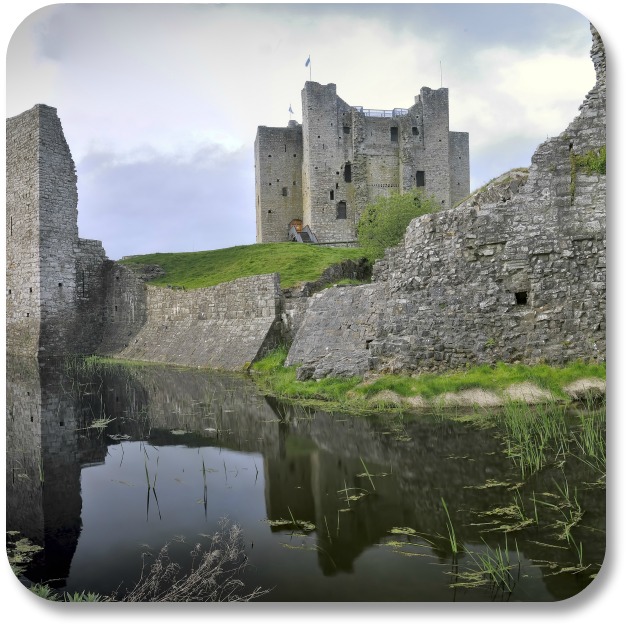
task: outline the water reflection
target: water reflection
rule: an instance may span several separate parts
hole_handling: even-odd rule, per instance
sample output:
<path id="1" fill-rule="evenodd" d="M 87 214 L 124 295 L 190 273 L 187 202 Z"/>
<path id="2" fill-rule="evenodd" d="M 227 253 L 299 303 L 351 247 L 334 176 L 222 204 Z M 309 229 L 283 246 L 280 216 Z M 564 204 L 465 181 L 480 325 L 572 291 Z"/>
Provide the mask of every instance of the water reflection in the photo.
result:
<path id="1" fill-rule="evenodd" d="M 493 433 L 459 421 L 335 415 L 284 406 L 261 396 L 248 378 L 164 367 L 90 369 L 72 373 L 62 364 L 41 364 L 11 359 L 8 364 L 7 397 L 7 529 L 17 530 L 45 549 L 27 574 L 61 588 L 108 593 L 138 576 L 142 552 L 180 538 L 182 554 L 186 543 L 213 531 L 224 515 L 243 526 L 251 565 L 249 583 L 273 589 L 266 600 L 484 600 L 491 597 L 487 590 L 450 589 L 454 568 L 464 568 L 466 557 L 455 564 L 446 539 L 447 520 L 442 501 L 446 501 L 460 542 L 468 546 L 503 545 L 503 533 L 483 534 L 479 515 L 513 499 L 512 485 L 518 478 L 511 462 L 503 456 Z M 588 575 L 549 575 L 529 560 L 565 563 L 565 546 L 548 547 L 538 526 L 520 537 L 518 547 L 526 572 L 526 583 L 515 587 L 510 599 L 549 600 L 571 596 L 588 584 Z M 587 558 L 601 562 L 604 550 L 604 491 L 594 489 L 579 495 L 587 516 Z M 391 534 L 392 528 L 418 529 L 432 544 L 411 535 Z M 585 465 L 576 469 L 580 483 L 589 480 Z M 270 525 L 268 521 L 301 521 L 307 525 Z M 547 483 L 561 477 L 556 468 L 543 481 Z M 545 484 L 531 482 L 531 488 L 542 494 Z M 412 543 L 392 546 L 391 540 Z M 486 488 L 498 481 L 507 485 Z"/>

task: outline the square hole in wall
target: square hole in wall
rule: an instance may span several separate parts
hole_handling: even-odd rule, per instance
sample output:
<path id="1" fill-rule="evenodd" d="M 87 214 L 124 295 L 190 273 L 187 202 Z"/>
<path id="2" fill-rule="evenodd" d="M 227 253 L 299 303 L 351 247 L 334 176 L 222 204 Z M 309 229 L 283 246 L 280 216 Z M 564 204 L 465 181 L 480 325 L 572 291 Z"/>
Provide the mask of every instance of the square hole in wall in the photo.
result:
<path id="1" fill-rule="evenodd" d="M 528 300 L 528 295 L 527 291 L 521 291 L 515 293 L 515 298 L 517 306 L 518 305 L 526 305 Z"/>

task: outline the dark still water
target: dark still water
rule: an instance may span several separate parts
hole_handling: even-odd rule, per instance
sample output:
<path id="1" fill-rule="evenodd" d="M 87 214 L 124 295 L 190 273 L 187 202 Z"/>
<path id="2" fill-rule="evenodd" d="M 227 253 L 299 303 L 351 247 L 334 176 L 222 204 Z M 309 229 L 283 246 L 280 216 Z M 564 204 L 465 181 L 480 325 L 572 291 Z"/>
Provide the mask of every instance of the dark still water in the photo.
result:
<path id="1" fill-rule="evenodd" d="M 259 587 L 269 591 L 257 601 L 547 601 L 571 597 L 586 587 L 601 567 L 605 546 L 605 497 L 603 465 L 580 436 L 586 417 L 569 417 L 561 440 L 537 445 L 546 455 L 540 468 L 523 471 L 503 428 L 452 417 L 364 416 L 335 415 L 282 405 L 261 396 L 252 382 L 243 377 L 156 366 L 138 368 L 44 365 L 10 359 L 7 376 L 7 528 L 41 547 L 23 574 L 32 582 L 45 582 L 60 592 L 126 593 L 140 579 L 143 564 L 168 543 L 170 557 L 186 568 L 195 545 L 207 546 L 224 519 L 242 528 L 241 547 L 249 562 L 240 575 L 243 594 Z"/>

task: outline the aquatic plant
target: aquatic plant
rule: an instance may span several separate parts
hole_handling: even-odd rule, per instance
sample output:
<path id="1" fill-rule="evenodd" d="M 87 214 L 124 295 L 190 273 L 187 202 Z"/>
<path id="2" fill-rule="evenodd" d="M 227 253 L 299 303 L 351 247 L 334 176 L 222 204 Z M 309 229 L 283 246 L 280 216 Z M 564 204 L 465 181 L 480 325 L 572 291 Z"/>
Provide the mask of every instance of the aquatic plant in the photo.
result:
<path id="1" fill-rule="evenodd" d="M 68 602 L 100 602 L 105 600 L 103 596 L 99 594 L 91 592 L 81 591 L 83 592 L 76 592 L 72 594 L 66 592 L 63 596 L 63 601 Z"/>
<path id="2" fill-rule="evenodd" d="M 606 475 L 606 408 L 604 403 L 599 407 L 592 407 L 589 401 L 587 404 L 589 408 L 584 412 L 580 414 L 580 423 L 579 427 L 572 436 L 576 449 L 573 455 L 588 465 L 600 475 L 599 482 L 603 482 Z"/>
<path id="3" fill-rule="evenodd" d="M 455 529 L 450 516 L 445 500 L 441 496 L 441 501 L 447 518 L 447 522 L 446 522 L 449 545 L 450 548 L 454 557 L 459 553 L 463 551 L 464 547 L 458 541 L 456 536 Z"/>
<path id="4" fill-rule="evenodd" d="M 31 562 L 35 554 L 43 550 L 43 548 L 33 543 L 29 538 L 21 537 L 19 531 L 7 531 L 6 536 L 6 547 L 8 560 L 11 568 L 16 576 L 18 576 L 24 573 L 28 564 Z"/>
<path id="5" fill-rule="evenodd" d="M 481 551 L 473 551 L 467 550 L 466 552 L 472 564 L 456 573 L 456 581 L 449 586 L 454 587 L 461 587 L 470 588 L 489 585 L 497 590 L 503 589 L 512 592 L 516 581 L 511 571 L 516 568 L 520 571 L 521 563 L 518 547 L 515 540 L 517 562 L 512 562 L 508 548 L 508 540 L 506 535 L 504 550 L 499 545 L 493 549 L 485 542 L 485 548 Z"/>
<path id="6" fill-rule="evenodd" d="M 522 479 L 538 471 L 549 463 L 555 463 L 566 457 L 568 449 L 569 432 L 566 419 L 566 410 L 565 406 L 554 403 L 531 407 L 523 403 L 509 403 L 500 417 L 500 425 L 505 429 L 504 440 L 506 448 L 506 453 L 520 469 Z"/>
<path id="7" fill-rule="evenodd" d="M 372 475 L 369 471 L 365 463 L 362 458 L 361 456 L 360 459 L 365 471 L 365 476 L 367 476 L 372 486 L 374 491 L 376 491 L 375 485 L 372 479 Z"/>

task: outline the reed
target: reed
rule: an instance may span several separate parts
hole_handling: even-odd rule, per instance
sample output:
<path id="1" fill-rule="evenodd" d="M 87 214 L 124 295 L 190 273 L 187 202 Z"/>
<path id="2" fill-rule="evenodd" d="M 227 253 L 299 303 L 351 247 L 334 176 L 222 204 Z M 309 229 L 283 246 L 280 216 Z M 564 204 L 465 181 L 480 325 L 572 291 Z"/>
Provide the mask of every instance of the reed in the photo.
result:
<path id="1" fill-rule="evenodd" d="M 466 551 L 472 565 L 457 573 L 457 581 L 450 586 L 470 588 L 485 586 L 489 586 L 498 590 L 506 590 L 509 594 L 513 591 L 516 581 L 511 571 L 516 567 L 520 573 L 521 565 L 520 555 L 517 544 L 516 548 L 517 562 L 511 561 L 507 535 L 505 535 L 505 546 L 504 550 L 499 545 L 493 549 L 484 541 L 485 547 L 483 551 Z"/>
<path id="2" fill-rule="evenodd" d="M 362 458 L 360 456 L 360 460 L 367 476 L 372 486 L 374 491 L 376 491 L 376 489 L 374 483 L 372 479 L 372 476 Z"/>
<path id="3" fill-rule="evenodd" d="M 521 403 L 510 403 L 505 408 L 501 418 L 501 424 L 504 429 L 505 453 L 519 469 L 523 479 L 537 472 L 550 463 L 555 463 L 566 458 L 569 448 L 568 443 L 569 435 L 564 406 L 552 403 L 539 407 L 530 407 Z"/>
<path id="4" fill-rule="evenodd" d="M 449 513 L 445 500 L 441 496 L 441 502 L 443 506 L 447 519 L 446 524 L 448 536 L 449 544 L 451 550 L 454 557 L 463 550 L 462 545 L 458 543 L 454 526 Z"/>

